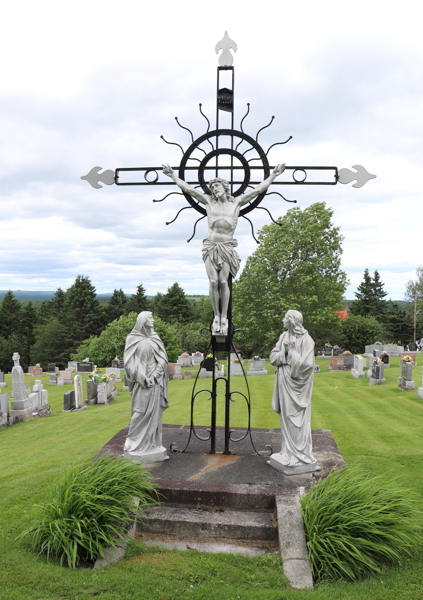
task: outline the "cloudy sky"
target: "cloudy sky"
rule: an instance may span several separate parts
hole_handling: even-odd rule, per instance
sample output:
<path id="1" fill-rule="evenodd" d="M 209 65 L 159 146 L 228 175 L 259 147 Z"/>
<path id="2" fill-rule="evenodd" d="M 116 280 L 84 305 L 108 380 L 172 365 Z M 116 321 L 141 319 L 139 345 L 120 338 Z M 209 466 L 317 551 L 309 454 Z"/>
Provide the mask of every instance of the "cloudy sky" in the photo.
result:
<path id="1" fill-rule="evenodd" d="M 151 201 L 177 189 L 169 186 L 120 187 L 107 185 L 97 191 L 79 178 L 95 166 L 111 169 L 123 167 L 178 165 L 182 154 L 178 147 L 165 144 L 160 135 L 187 148 L 191 140 L 189 133 L 179 128 L 174 116 L 198 138 L 208 125 L 197 109 L 200 101 L 214 128 L 217 56 L 214 49 L 226 29 L 239 47 L 235 57 L 235 125 L 237 129 L 250 101 L 251 112 L 244 122 L 244 131 L 252 136 L 275 115 L 274 124 L 260 134 L 259 142 L 265 148 L 292 135 L 290 143 L 270 150 L 270 164 L 351 166 L 361 164 L 378 177 L 357 190 L 350 185 L 281 187 L 274 188 L 304 208 L 319 200 L 334 208 L 334 220 L 344 235 L 343 267 L 351 281 L 346 296 L 352 299 L 366 267 L 378 270 L 392 299 L 403 299 L 405 284 L 423 262 L 422 146 L 423 142 L 423 47 L 417 1 L 404 0 L 393 11 L 384 1 L 258 2 L 159 2 L 90 0 L 62 2 L 16 0 L 2 8 L 0 114 L 0 289 L 44 290 L 67 289 L 78 274 L 88 275 L 100 293 L 120 288 L 131 294 L 141 281 L 149 294 L 164 292 L 175 280 L 190 294 L 207 294 L 208 283 L 201 257 L 201 241 L 207 232 L 204 219 L 198 224 L 196 237 L 187 245 L 197 213 L 186 209 L 174 224 L 165 226 L 187 202 L 175 194 L 160 204 Z M 243 263 L 256 247 L 248 221 L 240 220 L 236 234 Z M 263 202 L 276 219 L 291 206 L 274 194 Z M 265 211 L 256 210 L 250 215 L 257 230 L 270 221 Z"/>

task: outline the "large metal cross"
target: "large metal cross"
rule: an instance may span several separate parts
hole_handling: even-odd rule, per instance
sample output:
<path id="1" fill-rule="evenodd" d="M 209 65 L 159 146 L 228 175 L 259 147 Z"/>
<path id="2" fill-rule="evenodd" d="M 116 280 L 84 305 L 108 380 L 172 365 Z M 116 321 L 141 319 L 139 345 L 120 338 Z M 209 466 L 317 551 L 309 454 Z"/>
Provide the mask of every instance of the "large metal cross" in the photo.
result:
<path id="1" fill-rule="evenodd" d="M 207 131 L 195 140 L 191 130 L 179 123 L 178 117 L 175 118 L 179 126 L 190 133 L 192 143 L 185 151 L 180 144 L 169 142 L 162 136 L 164 142 L 177 146 L 181 149 L 182 157 L 180 164 L 172 168 L 180 178 L 192 186 L 199 188 L 206 194 L 210 194 L 206 176 L 206 172 L 216 177 L 228 174 L 225 178 L 230 182 L 232 196 L 237 197 L 269 176 L 274 167 L 269 164 L 268 157 L 270 149 L 277 145 L 283 145 L 291 140 L 292 136 L 283 142 L 276 142 L 265 151 L 258 142 L 259 134 L 273 123 L 274 117 L 252 137 L 244 132 L 243 123 L 249 113 L 250 105 L 241 121 L 239 130 L 234 129 L 234 71 L 232 50 L 237 51 L 237 45 L 226 33 L 215 49 L 217 54 L 221 51 L 217 73 L 216 123 L 215 130 L 210 130 L 210 121 L 203 112 L 201 103 L 199 109 L 207 123 Z M 361 165 L 353 165 L 353 170 L 346 168 L 339 169 L 335 166 L 297 166 L 286 165 L 284 175 L 273 182 L 273 186 L 335 185 L 339 183 L 346 184 L 355 181 L 352 187 L 361 188 L 369 179 L 377 177 L 371 174 Z M 107 185 L 128 186 L 165 186 L 174 185 L 173 181 L 163 175 L 161 167 L 154 166 L 144 167 L 122 167 L 101 172 L 102 167 L 96 166 L 91 169 L 89 173 L 80 178 L 89 182 L 92 187 L 99 189 L 103 187 L 100 182 Z M 248 213 L 259 206 L 266 194 L 277 194 L 288 202 L 297 202 L 288 199 L 278 192 L 273 191 L 261 194 L 241 209 L 240 216 L 245 218 Z M 182 210 L 193 208 L 204 216 L 199 219 L 206 217 L 206 209 L 190 195 L 183 193 L 189 205 L 179 211 L 174 219 L 166 224 L 174 222 Z M 220 128 L 222 113 L 230 113 L 230 127 Z M 172 194 L 183 195 L 179 192 L 171 192 L 161 199 L 152 202 L 160 202 Z M 225 86 L 221 85 L 222 76 L 227 80 Z M 195 236 L 195 225 L 194 232 L 189 241 Z M 254 176 L 260 174 L 261 180 Z"/>

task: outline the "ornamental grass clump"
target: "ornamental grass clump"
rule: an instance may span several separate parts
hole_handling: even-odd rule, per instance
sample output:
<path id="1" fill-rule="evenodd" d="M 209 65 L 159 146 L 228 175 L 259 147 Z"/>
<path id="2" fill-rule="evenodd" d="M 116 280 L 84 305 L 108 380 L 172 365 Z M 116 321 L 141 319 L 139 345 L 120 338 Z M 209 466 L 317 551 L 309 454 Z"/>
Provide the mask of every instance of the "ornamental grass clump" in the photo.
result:
<path id="1" fill-rule="evenodd" d="M 417 502 L 415 496 L 408 490 L 402 487 L 397 480 L 391 480 L 378 476 L 369 476 L 356 467 L 348 469 L 344 468 L 332 472 L 307 493 L 301 500 L 301 509 L 303 516 L 309 557 L 315 581 L 326 579 L 333 580 L 340 579 L 357 580 L 370 573 L 379 573 L 384 564 L 399 564 L 405 556 L 411 555 L 421 541 L 421 529 L 418 523 L 418 514 L 415 508 Z"/>
<path id="2" fill-rule="evenodd" d="M 99 557 L 103 557 L 105 546 L 115 547 L 123 540 L 130 525 L 134 518 L 141 518 L 146 507 L 157 503 L 157 496 L 150 472 L 141 465 L 120 457 L 104 456 L 67 470 L 62 479 L 48 490 L 47 498 L 44 504 L 34 506 L 32 524 L 20 537 L 29 539 L 33 549 L 51 559 L 57 560 L 59 564 L 74 568 L 81 563 L 92 563 Z M 140 501 L 138 507 L 134 503 L 134 498 Z"/>

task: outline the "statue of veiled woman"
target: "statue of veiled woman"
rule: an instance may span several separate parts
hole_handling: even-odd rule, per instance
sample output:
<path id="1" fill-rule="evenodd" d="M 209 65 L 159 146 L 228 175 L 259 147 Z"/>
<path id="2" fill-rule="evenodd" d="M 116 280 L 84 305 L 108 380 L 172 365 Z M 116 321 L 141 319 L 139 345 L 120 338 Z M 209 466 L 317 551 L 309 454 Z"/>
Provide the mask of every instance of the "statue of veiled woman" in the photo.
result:
<path id="1" fill-rule="evenodd" d="M 138 315 L 135 326 L 126 339 L 124 354 L 124 367 L 129 389 L 132 393 L 132 418 L 124 448 L 124 455 L 136 460 L 142 460 L 146 462 L 158 462 L 168 459 L 166 448 L 162 446 L 162 413 L 168 406 L 168 358 L 163 343 L 157 333 L 153 331 L 154 321 L 151 312 L 143 311 Z"/>
<path id="2" fill-rule="evenodd" d="M 280 414 L 282 445 L 281 452 L 273 454 L 268 461 L 270 465 L 288 475 L 320 470 L 312 453 L 311 418 L 313 376 L 314 370 L 314 342 L 302 325 L 303 321 L 302 314 L 295 310 L 289 310 L 285 315 L 283 323 L 287 331 L 283 332 L 270 355 L 270 361 L 276 368 L 276 378 L 272 401 L 272 408 Z"/>

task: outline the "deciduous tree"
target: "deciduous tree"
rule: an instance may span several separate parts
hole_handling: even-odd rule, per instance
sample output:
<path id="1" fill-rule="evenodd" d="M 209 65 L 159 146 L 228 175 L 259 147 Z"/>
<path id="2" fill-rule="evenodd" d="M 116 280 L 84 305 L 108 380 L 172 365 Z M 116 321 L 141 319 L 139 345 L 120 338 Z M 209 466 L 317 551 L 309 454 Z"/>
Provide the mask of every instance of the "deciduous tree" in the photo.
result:
<path id="1" fill-rule="evenodd" d="M 340 268 L 342 238 L 339 227 L 335 227 L 332 221 L 333 211 L 322 203 L 317 203 L 303 210 L 296 208 L 288 210 L 284 217 L 278 218 L 278 223 L 265 226 L 259 233 L 260 246 L 248 259 L 240 279 L 233 285 L 233 307 L 235 324 L 244 330 L 245 338 L 238 342 L 248 352 L 266 353 L 273 347 L 283 329 L 283 316 L 288 309 L 297 309 L 303 314 L 305 326 L 318 345 L 329 339 L 334 339 L 334 334 L 341 326 L 333 311 L 343 309 L 343 296 L 347 283 L 347 276 Z"/>

